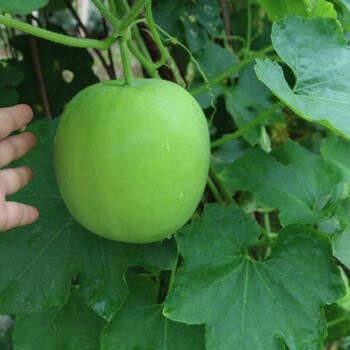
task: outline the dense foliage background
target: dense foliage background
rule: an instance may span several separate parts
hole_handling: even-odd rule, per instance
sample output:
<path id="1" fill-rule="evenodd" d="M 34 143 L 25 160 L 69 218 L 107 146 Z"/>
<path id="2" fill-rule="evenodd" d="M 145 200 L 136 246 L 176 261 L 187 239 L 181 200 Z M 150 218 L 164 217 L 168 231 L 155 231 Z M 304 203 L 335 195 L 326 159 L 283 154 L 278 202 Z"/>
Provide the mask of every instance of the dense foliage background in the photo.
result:
<path id="1" fill-rule="evenodd" d="M 350 349 L 350 156 L 350 52 L 348 41 L 350 30 L 350 2 L 346 0 L 158 0 L 153 2 L 153 13 L 167 51 L 167 62 L 158 70 L 161 77 L 181 84 L 196 97 L 206 114 L 212 139 L 212 155 L 208 185 L 193 220 L 172 238 L 155 244 L 138 245 L 107 241 L 88 232 L 75 221 L 65 207 L 56 185 L 52 154 L 52 146 L 59 117 L 68 101 L 83 88 L 100 80 L 123 79 L 118 45 L 114 44 L 106 51 L 72 48 L 24 34 L 0 24 L 0 107 L 26 102 L 34 109 L 35 120 L 29 128 L 38 137 L 38 146 L 27 157 L 13 165 L 28 164 L 35 169 L 35 180 L 13 198 L 37 206 L 41 214 L 40 220 L 31 226 L 15 229 L 0 235 L 0 314 L 7 315 L 0 318 L 0 349 L 30 350 L 162 349 L 191 350 L 198 349 L 225 350 L 324 349 L 341 350 Z M 86 2 L 59 0 L 12 1 L 0 0 L 0 8 L 9 16 L 36 26 L 71 35 L 104 39 L 112 30 L 95 7 Z M 132 28 L 135 43 L 149 59 L 158 60 L 160 51 L 142 20 Z M 130 55 L 135 76 L 150 74 Z"/>

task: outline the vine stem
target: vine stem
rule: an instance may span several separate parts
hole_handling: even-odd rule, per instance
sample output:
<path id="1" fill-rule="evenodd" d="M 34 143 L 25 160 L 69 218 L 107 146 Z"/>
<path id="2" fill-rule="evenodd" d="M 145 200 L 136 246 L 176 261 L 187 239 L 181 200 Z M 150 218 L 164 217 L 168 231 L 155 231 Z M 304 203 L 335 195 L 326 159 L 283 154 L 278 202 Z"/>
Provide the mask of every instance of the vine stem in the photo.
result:
<path id="1" fill-rule="evenodd" d="M 148 25 L 153 38 L 160 52 L 160 57 L 158 61 L 153 64 L 155 68 L 159 68 L 160 67 L 165 63 L 167 56 L 167 52 L 164 46 L 157 29 L 153 18 L 152 9 L 152 2 L 148 1 L 145 6 L 146 16 Z"/>
<path id="2" fill-rule="evenodd" d="M 150 0 L 139 0 L 130 10 L 125 17 L 121 22 L 118 28 L 118 32 L 121 33 L 123 33 L 131 27 L 135 18 L 138 16 L 141 10 L 145 5 L 148 1 L 152 1 Z"/>
<path id="3" fill-rule="evenodd" d="M 274 46 L 270 45 L 261 50 L 256 52 L 253 55 L 246 58 L 237 64 L 228 69 L 224 71 L 213 79 L 209 81 L 201 86 L 189 92 L 194 96 L 197 96 L 204 92 L 210 88 L 221 83 L 223 81 L 239 70 L 253 61 L 257 58 L 265 55 L 265 54 L 274 50 Z"/>
<path id="4" fill-rule="evenodd" d="M 210 190 L 214 196 L 217 202 L 221 204 L 225 204 L 225 202 L 220 193 L 215 184 L 210 177 L 208 175 L 207 184 Z"/>
<path id="5" fill-rule="evenodd" d="M 109 8 L 113 15 L 116 16 L 117 12 L 116 7 L 114 0 L 108 0 L 108 2 Z"/>
<path id="6" fill-rule="evenodd" d="M 22 22 L 7 16 L 0 14 L 0 23 L 11 28 L 30 34 L 37 37 L 51 41 L 69 46 L 83 48 L 95 48 L 101 50 L 107 50 L 112 43 L 116 40 L 116 37 L 113 35 L 102 41 L 93 39 L 73 37 L 53 32 L 42 28 L 36 27 L 30 24 Z"/>
<path id="7" fill-rule="evenodd" d="M 279 101 L 270 108 L 264 112 L 259 116 L 250 122 L 240 129 L 233 133 L 223 137 L 220 139 L 212 142 L 211 144 L 211 148 L 214 148 L 220 146 L 241 136 L 249 130 L 251 129 L 260 123 L 266 118 L 272 114 L 278 109 L 282 107 L 285 104 L 281 101 Z"/>
<path id="8" fill-rule="evenodd" d="M 123 37 L 119 41 L 120 48 L 124 74 L 125 80 L 125 84 L 128 85 L 132 85 L 133 83 L 133 77 L 131 65 L 130 60 L 128 54 L 128 50 L 127 43 Z"/>
<path id="9" fill-rule="evenodd" d="M 214 165 L 212 164 L 210 164 L 210 174 L 217 184 L 219 189 L 220 190 L 222 194 L 224 199 L 229 203 L 232 204 L 237 204 L 227 190 L 224 183 L 221 181 L 217 174 L 217 171 Z"/>
<path id="10" fill-rule="evenodd" d="M 104 18 L 111 23 L 115 30 L 116 29 L 120 26 L 120 22 L 107 7 L 103 4 L 101 0 L 92 0 L 92 1 L 97 8 L 101 13 Z"/>
<path id="11" fill-rule="evenodd" d="M 345 321 L 350 320 L 350 314 L 348 314 L 331 321 L 327 323 L 327 328 L 333 327 L 334 326 L 340 323 Z"/>
<path id="12" fill-rule="evenodd" d="M 175 276 L 177 270 L 179 259 L 180 253 L 179 255 L 179 251 L 177 248 L 177 255 L 171 271 L 169 284 L 168 291 L 168 293 L 171 289 L 175 278 Z"/>

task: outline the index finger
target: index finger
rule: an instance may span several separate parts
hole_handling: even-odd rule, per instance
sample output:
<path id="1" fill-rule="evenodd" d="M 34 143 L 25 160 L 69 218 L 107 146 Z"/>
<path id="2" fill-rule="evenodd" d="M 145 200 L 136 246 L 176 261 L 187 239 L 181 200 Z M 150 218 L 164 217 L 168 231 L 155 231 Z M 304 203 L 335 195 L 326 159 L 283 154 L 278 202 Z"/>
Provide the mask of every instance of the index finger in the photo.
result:
<path id="1" fill-rule="evenodd" d="M 28 105 L 20 104 L 12 107 L 0 108 L 0 140 L 3 139 L 9 135 L 14 131 L 20 129 L 31 121 L 33 117 L 33 113 L 31 109 Z"/>

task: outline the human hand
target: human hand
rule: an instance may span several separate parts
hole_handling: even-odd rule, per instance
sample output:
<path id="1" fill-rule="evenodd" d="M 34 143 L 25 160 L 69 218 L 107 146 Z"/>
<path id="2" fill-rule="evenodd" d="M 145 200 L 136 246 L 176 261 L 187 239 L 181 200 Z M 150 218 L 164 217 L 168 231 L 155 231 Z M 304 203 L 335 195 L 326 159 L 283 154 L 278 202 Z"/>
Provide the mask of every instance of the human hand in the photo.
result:
<path id="1" fill-rule="evenodd" d="M 29 123 L 32 119 L 33 113 L 29 106 L 23 104 L 7 108 L 0 108 L 0 231 L 4 231 L 16 227 L 32 223 L 38 218 L 39 214 L 36 208 L 31 206 L 16 202 L 6 201 L 6 196 L 13 194 L 26 185 L 27 185 L 33 176 L 32 170 L 28 166 L 23 166 L 16 168 L 3 168 L 8 164 L 24 155 L 34 148 L 36 140 L 33 134 L 26 132 L 17 135 L 9 136 L 13 131 L 20 129 Z"/>

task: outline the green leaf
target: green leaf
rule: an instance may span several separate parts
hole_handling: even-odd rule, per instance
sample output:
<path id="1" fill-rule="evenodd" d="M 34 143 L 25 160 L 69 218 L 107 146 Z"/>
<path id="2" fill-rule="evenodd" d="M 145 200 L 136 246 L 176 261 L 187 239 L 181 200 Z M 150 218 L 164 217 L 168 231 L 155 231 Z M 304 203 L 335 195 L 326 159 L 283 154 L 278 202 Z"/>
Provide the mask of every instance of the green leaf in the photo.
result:
<path id="1" fill-rule="evenodd" d="M 299 223 L 309 224 L 318 222 L 332 216 L 341 198 L 341 183 L 343 178 L 340 171 L 330 162 L 306 150 L 294 142 L 290 141 L 275 155 L 288 164 L 285 165 L 274 157 L 259 149 L 251 149 L 242 157 L 229 166 L 220 174 L 220 178 L 235 188 L 253 193 L 261 203 L 280 210 L 279 219 L 283 225 Z"/>
<path id="2" fill-rule="evenodd" d="M 272 21 L 276 21 L 289 14 L 293 14 L 306 15 L 307 11 L 306 10 L 306 0 L 281 0 L 277 2 L 274 0 L 257 0 L 260 6 L 265 10 Z"/>
<path id="3" fill-rule="evenodd" d="M 276 21 L 287 15 L 300 15 L 304 17 L 324 17 L 337 18 L 337 14 L 331 2 L 323 0 L 281 0 L 277 1 L 271 0 L 257 0 L 260 6 L 265 10 L 272 21 Z"/>
<path id="4" fill-rule="evenodd" d="M 60 308 L 47 309 L 37 313 L 33 313 L 29 315 L 21 315 L 16 317 L 14 332 L 14 348 L 20 350 L 62 350 L 60 349 L 71 350 L 81 349 L 88 350 L 95 350 L 99 348 L 100 337 L 100 333 L 105 323 L 104 319 L 100 317 L 89 308 L 87 307 L 82 298 L 78 293 L 73 293 L 66 305 Z"/>
<path id="5" fill-rule="evenodd" d="M 224 70 L 228 69 L 237 64 L 238 61 L 236 56 L 231 52 L 212 42 L 208 42 L 204 47 L 194 54 L 194 57 L 200 67 L 201 71 L 205 74 L 205 80 L 208 81 L 214 78 Z M 209 108 L 213 103 L 212 101 L 222 94 L 226 89 L 224 85 L 218 85 L 196 96 L 197 101 L 198 101 L 203 109 Z M 204 83 L 202 74 L 198 74 L 195 78 L 191 85 L 191 89 L 193 90 L 200 86 Z M 230 78 L 234 78 L 238 74 L 233 74 Z"/>
<path id="6" fill-rule="evenodd" d="M 338 12 L 338 16 L 340 19 L 343 28 L 345 33 L 349 31 L 350 29 L 350 1 L 348 0 L 333 0 L 334 3 L 340 7 L 340 11 Z"/>
<path id="7" fill-rule="evenodd" d="M 270 60 L 258 59 L 255 69 L 260 80 L 269 87 L 276 96 L 283 101 L 298 115 L 307 120 L 318 123 L 345 136 L 350 137 L 349 107 L 350 93 L 350 51 L 341 31 L 335 20 L 325 18 L 305 19 L 298 17 L 288 17 L 273 25 L 272 36 L 273 45 L 281 58 L 293 71 L 295 78 L 295 84 L 292 89 L 285 79 L 281 66 Z"/>
<path id="8" fill-rule="evenodd" d="M 350 182 L 350 156 L 349 158 L 350 151 L 350 141 L 343 139 L 334 139 L 328 138 L 324 140 L 321 149 L 321 154 L 326 158 L 336 163 L 336 166 L 342 169 L 343 175 L 346 181 Z"/>
<path id="9" fill-rule="evenodd" d="M 348 0 L 334 0 L 334 3 L 339 4 L 337 5 L 342 6 L 345 7 L 350 13 L 350 1 Z"/>
<path id="10" fill-rule="evenodd" d="M 61 11 L 68 7 L 65 1 L 66 0 L 49 0 L 49 2 L 47 6 L 47 9 L 50 11 Z M 70 4 L 73 0 L 69 0 Z"/>
<path id="11" fill-rule="evenodd" d="M 8 66 L 2 66 L 0 63 L 0 107 L 8 107 L 17 104 L 19 95 L 15 87 L 23 80 L 23 75 L 17 68 Z"/>
<path id="12" fill-rule="evenodd" d="M 44 308 L 61 306 L 65 303 L 70 293 L 71 278 L 77 278 L 81 293 L 87 304 L 106 319 L 110 319 L 126 299 L 127 291 L 124 275 L 129 267 L 139 265 L 154 271 L 171 269 L 176 256 L 175 240 L 166 240 L 161 244 L 132 245 L 103 239 L 89 232 L 74 220 L 66 208 L 59 194 L 55 178 L 52 153 L 54 137 L 58 119 L 53 122 L 37 122 L 27 129 L 34 133 L 38 140 L 37 147 L 27 157 L 13 164 L 13 166 L 27 164 L 35 168 L 35 176 L 32 182 L 11 199 L 36 206 L 40 212 L 40 219 L 32 225 L 11 230 L 0 235 L 0 313 L 13 314 L 34 312 Z"/>
<path id="13" fill-rule="evenodd" d="M 199 23 L 206 31 L 209 34 L 215 38 L 222 38 L 223 36 L 224 24 L 222 19 L 221 14 L 222 9 L 219 3 L 215 0 L 199 0 L 191 4 L 190 13 L 194 17 L 195 21 Z"/>
<path id="14" fill-rule="evenodd" d="M 228 165 L 233 163 L 237 159 L 243 156 L 249 147 L 248 143 L 241 139 L 234 139 L 233 141 L 227 142 L 220 146 L 212 150 L 211 155 L 211 163 L 215 166 L 217 171 L 221 171 Z"/>
<path id="15" fill-rule="evenodd" d="M 327 341 L 333 341 L 341 339 L 341 338 L 350 334 L 350 313 L 345 310 L 336 304 L 332 304 L 325 308 L 325 314 L 329 325 L 327 330 L 328 332 Z"/>
<path id="16" fill-rule="evenodd" d="M 334 236 L 332 241 L 333 245 L 334 256 L 340 261 L 348 268 L 350 269 L 350 227 L 348 227 L 343 231 L 339 233 L 338 233 Z"/>
<path id="17" fill-rule="evenodd" d="M 208 43 L 209 35 L 218 38 L 222 38 L 224 24 L 220 16 L 221 10 L 220 4 L 215 0 L 199 0 L 195 2 L 190 1 L 172 0 L 164 0 L 155 4 L 154 11 L 155 20 L 164 30 L 181 41 L 186 40 L 186 44 L 192 53 L 194 53 L 201 49 Z"/>
<path id="18" fill-rule="evenodd" d="M 152 350 L 171 349 L 178 350 L 187 349 L 200 350 L 205 349 L 204 332 L 204 327 L 196 326 L 192 326 L 171 321 L 165 318 L 162 314 L 163 305 L 157 303 L 158 292 L 156 284 L 152 281 L 142 276 L 129 276 L 128 281 L 128 285 L 130 292 L 128 299 L 123 306 L 106 326 L 102 334 L 101 346 L 101 350 L 126 350 L 133 349 Z"/>
<path id="19" fill-rule="evenodd" d="M 238 63 L 237 57 L 231 52 L 223 48 L 219 45 L 212 42 L 208 42 L 201 50 L 194 55 L 194 56 L 201 68 L 205 73 L 208 80 L 213 79 L 223 71 L 230 68 Z M 233 77 L 237 74 L 233 74 L 232 77 Z"/>
<path id="20" fill-rule="evenodd" d="M 331 245 L 328 237 L 309 227 L 297 225 L 287 227 L 278 234 L 277 242 L 270 256 L 264 261 L 253 260 L 247 252 L 250 246 L 258 240 L 259 230 L 257 223 L 239 209 L 233 206 L 208 205 L 201 219 L 185 227 L 176 237 L 180 252 L 183 257 L 183 264 L 178 271 L 172 288 L 165 303 L 164 314 L 172 320 L 194 324 L 206 324 L 207 349 L 238 349 L 271 350 L 284 349 L 283 341 L 291 350 L 320 349 L 326 334 L 326 325 L 322 305 L 334 302 L 342 296 L 344 287 L 339 271 L 332 259 Z"/>
<path id="21" fill-rule="evenodd" d="M 46 6 L 49 1 L 50 0 L 33 0 L 29 1 L 25 0 L 0 0 L 0 10 L 8 12 L 15 13 L 22 15 L 26 15 L 31 13 L 33 11 L 41 8 L 45 6 Z"/>
<path id="22" fill-rule="evenodd" d="M 323 0 L 308 0 L 309 4 L 308 5 L 308 17 L 312 18 L 323 17 L 337 19 L 338 16 L 336 11 L 332 2 Z M 341 27 L 339 23 L 338 25 Z"/>
<path id="23" fill-rule="evenodd" d="M 236 125 L 240 128 L 243 127 L 268 109 L 272 107 L 273 103 L 273 96 L 268 88 L 257 79 L 256 75 L 253 69 L 253 63 L 243 68 L 240 72 L 239 81 L 237 85 L 225 90 L 225 98 L 226 108 L 234 120 Z M 259 140 L 260 126 L 257 126 L 244 134 L 243 137 L 252 145 L 256 144 Z"/>
<path id="24" fill-rule="evenodd" d="M 338 300 L 337 303 L 338 305 L 348 312 L 350 312 L 350 290 L 349 279 L 345 272 L 343 268 L 339 267 L 341 274 L 343 280 L 346 288 L 346 292 L 345 296 Z M 349 321 L 350 323 L 350 319 L 349 317 Z"/>

